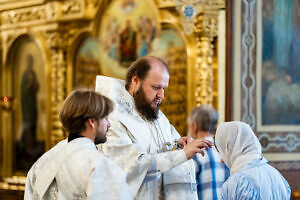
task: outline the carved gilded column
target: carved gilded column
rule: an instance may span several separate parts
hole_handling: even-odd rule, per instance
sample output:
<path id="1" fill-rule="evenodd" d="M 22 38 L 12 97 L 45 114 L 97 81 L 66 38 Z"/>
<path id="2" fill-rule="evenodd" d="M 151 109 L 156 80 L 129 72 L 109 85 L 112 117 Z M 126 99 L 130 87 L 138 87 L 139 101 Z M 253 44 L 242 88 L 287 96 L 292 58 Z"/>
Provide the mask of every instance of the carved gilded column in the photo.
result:
<path id="1" fill-rule="evenodd" d="M 60 141 L 66 137 L 66 133 L 63 128 L 59 120 L 59 112 L 64 101 L 67 95 L 67 73 L 68 59 L 67 57 L 68 49 L 72 44 L 76 37 L 76 34 L 84 27 L 79 23 L 74 23 L 67 26 L 66 25 L 63 29 L 47 31 L 45 33 L 47 44 L 50 50 L 50 56 L 52 68 L 51 69 L 51 103 L 50 124 L 50 134 L 49 147 L 52 147 Z"/>
<path id="2" fill-rule="evenodd" d="M 196 52 L 197 56 L 196 65 L 195 90 L 195 95 L 196 105 L 198 106 L 202 104 L 213 104 L 213 82 L 214 84 L 213 67 L 212 65 L 213 63 L 214 48 L 213 41 L 217 34 L 217 12 L 216 15 L 207 16 L 205 15 L 197 15 L 195 22 L 195 31 L 194 33 L 196 37 L 197 43 L 197 48 Z"/>
<path id="3" fill-rule="evenodd" d="M 67 64 L 66 53 L 66 47 L 63 41 L 62 35 L 67 33 L 58 32 L 57 30 L 52 32 L 47 32 L 46 36 L 48 45 L 50 49 L 51 61 L 52 66 L 51 77 L 51 112 L 50 116 L 51 121 L 50 130 L 50 141 L 49 143 L 50 147 L 54 146 L 56 143 L 65 138 L 66 134 L 63 129 L 58 117 L 59 111 L 66 95 L 66 68 Z"/>
<path id="4" fill-rule="evenodd" d="M 194 24 L 194 35 L 197 41 L 196 50 L 197 59 L 196 60 L 195 73 L 196 75 L 194 85 L 195 83 L 195 104 L 198 106 L 202 104 L 214 104 L 218 102 L 213 102 L 214 96 L 214 91 L 218 89 L 214 86 L 218 81 L 213 79 L 217 77 L 217 68 L 214 72 L 213 65 L 213 58 L 215 54 L 216 48 L 214 45 L 214 40 L 216 39 L 218 31 L 218 20 L 219 10 L 225 7 L 225 0 L 203 0 L 202 3 L 202 8 L 199 14 L 195 17 Z"/>

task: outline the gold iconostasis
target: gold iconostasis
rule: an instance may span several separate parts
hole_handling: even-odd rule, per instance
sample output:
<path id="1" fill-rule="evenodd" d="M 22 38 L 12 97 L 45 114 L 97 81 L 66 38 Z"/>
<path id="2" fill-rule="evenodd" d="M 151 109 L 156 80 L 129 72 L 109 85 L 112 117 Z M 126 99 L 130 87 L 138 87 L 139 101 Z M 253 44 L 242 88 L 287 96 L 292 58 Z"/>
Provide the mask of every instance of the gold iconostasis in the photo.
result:
<path id="1" fill-rule="evenodd" d="M 134 60 L 147 55 L 160 57 L 170 66 L 170 82 L 161 108 L 181 135 L 187 135 L 186 117 L 193 106 L 205 103 L 212 104 L 221 113 L 220 117 L 224 121 L 225 99 L 224 94 L 219 95 L 220 90 L 225 90 L 225 68 L 224 63 L 225 47 L 225 17 L 224 12 L 225 0 L 197 1 L 188 8 L 184 1 L 162 0 L 101 0 L 70 0 L 60 1 L 40 0 L 6 1 L 0 0 L 0 12 L 1 16 L 0 27 L 0 79 L 1 85 L 0 89 L 1 103 L 0 113 L 1 117 L 0 128 L 0 163 L 1 189 L 23 191 L 27 171 L 37 158 L 59 141 L 66 137 L 67 133 L 63 130 L 58 118 L 58 113 L 65 98 L 73 89 L 83 87 L 94 88 L 96 75 L 104 75 L 124 79 L 128 67 Z"/>

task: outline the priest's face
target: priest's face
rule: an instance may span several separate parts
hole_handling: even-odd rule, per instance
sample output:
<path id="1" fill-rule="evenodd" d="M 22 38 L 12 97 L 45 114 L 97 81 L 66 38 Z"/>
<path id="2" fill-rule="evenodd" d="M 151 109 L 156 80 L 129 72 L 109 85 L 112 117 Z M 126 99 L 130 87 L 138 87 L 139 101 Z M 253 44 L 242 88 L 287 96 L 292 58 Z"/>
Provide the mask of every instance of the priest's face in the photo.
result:
<path id="1" fill-rule="evenodd" d="M 138 89 L 133 95 L 137 109 L 145 118 L 149 120 L 153 120 L 157 119 L 160 103 L 161 105 L 163 98 L 164 100 L 164 90 L 168 87 L 169 79 L 169 74 L 167 70 L 162 66 L 159 66 L 160 63 L 153 63 L 153 64 L 146 77 L 143 81 L 139 81 L 139 85 Z"/>
<path id="2" fill-rule="evenodd" d="M 95 140 L 95 144 L 105 143 L 106 141 L 106 134 L 111 125 L 110 124 L 107 117 L 103 117 L 105 118 L 101 118 L 96 124 L 96 131 Z"/>

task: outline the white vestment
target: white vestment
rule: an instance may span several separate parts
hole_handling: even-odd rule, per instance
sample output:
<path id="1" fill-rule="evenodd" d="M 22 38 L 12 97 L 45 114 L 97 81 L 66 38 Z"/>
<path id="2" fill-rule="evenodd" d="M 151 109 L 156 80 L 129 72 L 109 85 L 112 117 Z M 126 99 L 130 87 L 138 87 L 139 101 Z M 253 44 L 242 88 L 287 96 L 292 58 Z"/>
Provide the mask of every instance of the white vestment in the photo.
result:
<path id="1" fill-rule="evenodd" d="M 26 182 L 24 198 L 26 200 L 47 199 L 45 200 L 60 199 L 112 199 L 116 200 L 123 199 L 132 199 L 129 186 L 126 182 L 126 175 L 124 171 L 108 158 L 98 151 L 94 143 L 89 138 L 81 137 L 68 142 L 67 140 L 63 140 L 47 152 L 33 165 L 28 173 Z"/>
<path id="2" fill-rule="evenodd" d="M 159 111 L 158 119 L 151 122 L 144 119 L 138 112 L 135 106 L 133 97 L 129 94 L 125 88 L 123 80 L 102 76 L 97 76 L 96 85 L 96 91 L 102 94 L 113 100 L 115 107 L 113 112 L 109 115 L 109 119 L 111 126 L 107 134 L 107 143 L 99 145 L 99 149 L 106 155 L 112 159 L 127 172 L 127 182 L 131 188 L 131 192 L 135 199 L 151 200 L 154 199 L 197 199 L 196 183 L 195 178 L 195 167 L 193 161 L 187 159 L 184 150 L 171 150 L 175 140 L 180 138 L 180 136 L 173 126 L 169 122 L 163 113 Z"/>

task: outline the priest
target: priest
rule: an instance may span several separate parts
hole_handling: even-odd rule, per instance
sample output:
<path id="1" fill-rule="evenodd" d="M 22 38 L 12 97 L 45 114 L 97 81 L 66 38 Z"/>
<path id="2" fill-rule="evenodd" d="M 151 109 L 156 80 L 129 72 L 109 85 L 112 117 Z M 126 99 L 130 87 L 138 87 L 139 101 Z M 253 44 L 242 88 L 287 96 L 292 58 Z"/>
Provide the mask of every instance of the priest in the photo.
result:
<path id="1" fill-rule="evenodd" d="M 158 199 L 197 199 L 197 195 L 194 164 L 191 158 L 197 153 L 205 154 L 203 148 L 207 149 L 211 147 L 211 142 L 202 139 L 191 141 L 190 137 L 181 137 L 159 108 L 164 98 L 164 90 L 168 87 L 170 74 L 169 73 L 168 67 L 164 61 L 156 57 L 149 56 L 138 59 L 129 68 L 126 77 L 126 81 L 98 75 L 96 83 L 96 90 L 114 101 L 116 108 L 109 117 L 111 127 L 107 134 L 107 143 L 99 145 L 99 149 L 106 155 L 111 158 L 122 168 L 127 172 L 127 182 L 131 189 L 132 194 L 135 199 L 151 200 Z"/>

